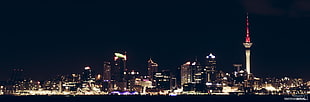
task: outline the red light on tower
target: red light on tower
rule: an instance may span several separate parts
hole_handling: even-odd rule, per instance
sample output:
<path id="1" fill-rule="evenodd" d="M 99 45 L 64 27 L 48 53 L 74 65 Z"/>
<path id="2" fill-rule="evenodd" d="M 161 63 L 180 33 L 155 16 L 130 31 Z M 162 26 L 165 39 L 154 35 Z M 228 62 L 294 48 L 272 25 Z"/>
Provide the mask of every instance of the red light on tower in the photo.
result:
<path id="1" fill-rule="evenodd" d="M 248 18 L 248 14 L 247 12 L 246 21 L 246 40 L 245 38 L 246 41 L 244 42 L 249 43 L 250 41 L 250 37 L 249 24 Z"/>

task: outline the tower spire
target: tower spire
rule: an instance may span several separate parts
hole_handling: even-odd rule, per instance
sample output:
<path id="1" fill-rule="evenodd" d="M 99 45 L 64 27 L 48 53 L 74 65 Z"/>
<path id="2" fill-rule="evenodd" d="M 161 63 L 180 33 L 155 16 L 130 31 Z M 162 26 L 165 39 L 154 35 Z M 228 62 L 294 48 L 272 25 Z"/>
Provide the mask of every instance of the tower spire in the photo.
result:
<path id="1" fill-rule="evenodd" d="M 246 37 L 245 41 L 246 43 L 250 43 L 251 41 L 250 42 L 250 37 L 249 24 L 248 15 L 248 11 L 246 14 Z"/>
<path id="2" fill-rule="evenodd" d="M 154 63 L 152 59 L 151 60 L 151 56 L 148 61 L 148 63 Z"/>

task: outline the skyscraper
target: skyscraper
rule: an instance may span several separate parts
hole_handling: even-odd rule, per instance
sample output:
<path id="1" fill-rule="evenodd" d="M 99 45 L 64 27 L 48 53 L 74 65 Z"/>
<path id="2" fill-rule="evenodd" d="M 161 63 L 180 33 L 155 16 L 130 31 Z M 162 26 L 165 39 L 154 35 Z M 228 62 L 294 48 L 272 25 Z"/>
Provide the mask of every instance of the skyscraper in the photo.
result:
<path id="1" fill-rule="evenodd" d="M 152 81 L 154 80 L 153 76 L 154 78 L 154 73 L 158 72 L 158 64 L 154 62 L 153 61 L 151 58 L 148 60 L 148 66 L 147 70 L 149 79 Z"/>
<path id="2" fill-rule="evenodd" d="M 203 77 L 205 73 L 204 67 L 201 65 L 200 64 L 196 59 L 195 61 L 189 62 L 191 61 L 184 63 L 186 64 L 181 65 L 181 85 L 183 86 L 185 84 L 198 84 L 203 83 L 203 80 L 205 80 L 205 77 Z"/>
<path id="3" fill-rule="evenodd" d="M 83 86 L 82 90 L 92 90 L 92 89 L 94 86 L 95 78 L 91 69 L 88 65 L 87 67 L 85 67 L 82 73 L 82 74 L 81 78 L 83 82 L 82 83 L 82 88 Z"/>
<path id="4" fill-rule="evenodd" d="M 126 51 L 125 54 L 118 53 L 114 53 L 115 57 L 114 55 L 114 62 L 111 69 L 111 80 L 113 85 L 112 85 L 113 90 L 121 90 L 125 91 L 127 87 L 127 80 L 125 79 L 125 75 L 128 69 L 127 70 L 127 66 L 126 64 L 127 60 Z"/>
<path id="5" fill-rule="evenodd" d="M 206 57 L 206 69 L 207 77 L 206 75 L 207 82 L 209 82 L 214 81 L 216 77 L 215 78 L 215 73 L 216 63 L 215 56 L 211 53 L 207 56 Z"/>
<path id="6" fill-rule="evenodd" d="M 206 66 L 199 63 L 196 57 L 195 61 L 187 62 L 181 66 L 181 87 L 183 87 L 183 91 L 190 91 L 205 92 L 207 80 L 207 73 Z"/>
<path id="7" fill-rule="evenodd" d="M 250 57 L 250 49 L 252 45 L 250 37 L 249 24 L 248 18 L 248 14 L 247 12 L 246 21 L 246 35 L 245 42 L 243 44 L 245 48 L 246 60 L 246 71 L 248 74 L 248 79 L 250 74 L 251 74 L 251 70 Z"/>
<path id="8" fill-rule="evenodd" d="M 86 81 L 85 82 L 89 81 L 93 79 L 92 72 L 91 68 L 87 66 L 88 67 L 85 67 L 83 72 L 82 73 L 82 81 Z"/>
<path id="9" fill-rule="evenodd" d="M 103 67 L 104 67 L 103 70 L 104 68 L 103 73 L 103 81 L 102 85 L 103 83 L 102 91 L 107 91 L 105 92 L 113 90 L 112 83 L 111 84 L 112 79 L 111 81 L 112 75 L 111 70 L 112 72 L 112 66 L 111 62 L 107 61 L 105 61 Z"/>
<path id="10" fill-rule="evenodd" d="M 114 53 L 115 57 L 114 58 L 114 64 L 111 71 L 112 71 L 112 76 L 111 80 L 119 81 L 123 81 L 125 80 L 124 77 L 124 73 L 127 72 L 127 68 L 126 63 L 127 60 L 126 53 L 124 54 L 118 53 Z"/>
<path id="11" fill-rule="evenodd" d="M 186 62 L 185 64 L 181 65 L 181 86 L 185 85 L 183 84 L 191 83 L 193 78 L 192 77 L 192 70 L 190 66 L 191 62 Z"/>
<path id="12" fill-rule="evenodd" d="M 195 62 L 194 60 L 191 64 L 192 71 L 193 81 L 192 83 L 194 84 L 198 84 L 202 83 L 202 80 L 204 80 L 204 77 L 203 77 L 205 73 L 204 68 L 198 61 L 196 57 Z"/>
<path id="13" fill-rule="evenodd" d="M 104 64 L 103 76 L 103 80 L 106 81 L 110 81 L 111 79 L 111 62 L 109 62 L 105 61 Z"/>

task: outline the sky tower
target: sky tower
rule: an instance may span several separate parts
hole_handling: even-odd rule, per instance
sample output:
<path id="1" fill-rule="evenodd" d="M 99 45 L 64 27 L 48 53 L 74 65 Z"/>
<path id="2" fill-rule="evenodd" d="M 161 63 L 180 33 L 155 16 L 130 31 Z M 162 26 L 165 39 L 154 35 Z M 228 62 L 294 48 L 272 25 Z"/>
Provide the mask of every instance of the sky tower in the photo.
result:
<path id="1" fill-rule="evenodd" d="M 248 18 L 248 14 L 247 12 L 246 19 L 246 35 L 245 42 L 243 44 L 245 48 L 246 60 L 246 70 L 248 74 L 248 77 L 251 73 L 251 69 L 250 58 L 250 49 L 252 45 L 250 37 L 249 24 Z"/>

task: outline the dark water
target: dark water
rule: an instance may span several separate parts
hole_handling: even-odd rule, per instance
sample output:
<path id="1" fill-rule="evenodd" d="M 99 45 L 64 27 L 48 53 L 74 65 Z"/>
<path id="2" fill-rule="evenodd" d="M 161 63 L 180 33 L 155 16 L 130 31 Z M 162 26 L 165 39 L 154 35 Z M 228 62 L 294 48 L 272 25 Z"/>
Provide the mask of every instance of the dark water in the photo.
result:
<path id="1" fill-rule="evenodd" d="M 0 102 L 290 102 L 285 100 L 284 101 L 284 96 L 0 96 Z"/>

